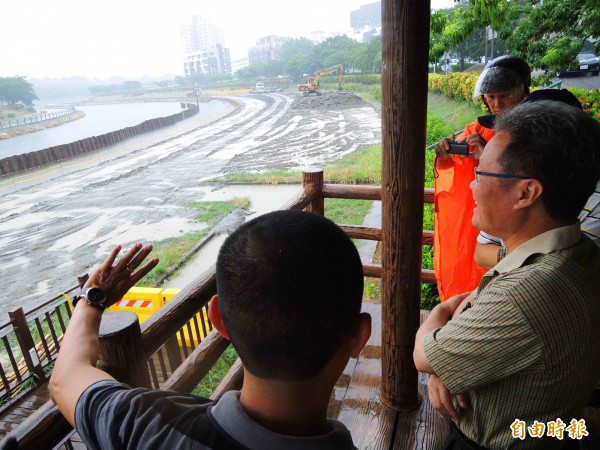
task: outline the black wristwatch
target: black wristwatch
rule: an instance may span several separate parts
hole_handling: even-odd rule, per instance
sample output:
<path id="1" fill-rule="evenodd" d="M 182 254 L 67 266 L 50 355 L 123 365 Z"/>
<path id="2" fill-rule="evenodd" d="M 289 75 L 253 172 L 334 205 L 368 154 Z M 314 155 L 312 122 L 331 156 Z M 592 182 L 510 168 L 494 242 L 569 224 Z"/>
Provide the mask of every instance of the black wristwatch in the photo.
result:
<path id="1" fill-rule="evenodd" d="M 99 309 L 104 312 L 106 299 L 107 299 L 106 294 L 101 288 L 94 287 L 83 290 L 81 295 L 74 296 L 72 303 L 74 309 L 79 299 L 85 299 L 86 303 Z"/>

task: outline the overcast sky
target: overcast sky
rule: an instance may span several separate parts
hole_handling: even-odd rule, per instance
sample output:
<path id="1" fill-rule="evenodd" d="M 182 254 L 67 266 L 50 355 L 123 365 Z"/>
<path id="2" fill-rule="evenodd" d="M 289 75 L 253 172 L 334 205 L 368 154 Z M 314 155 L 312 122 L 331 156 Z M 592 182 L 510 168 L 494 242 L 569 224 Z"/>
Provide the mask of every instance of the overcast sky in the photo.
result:
<path id="1" fill-rule="evenodd" d="M 308 36 L 311 31 L 347 31 L 350 27 L 350 11 L 358 9 L 360 5 L 369 4 L 370 0 L 298 0 L 292 1 L 270 0 L 103 0 L 33 0 L 3 1 L 0 13 L 0 76 L 22 75 L 29 78 L 58 77 L 82 75 L 92 78 L 104 79 L 114 75 L 135 78 L 145 75 L 182 74 L 183 43 L 179 26 L 190 21 L 194 14 L 210 20 L 214 25 L 224 29 L 226 42 L 231 51 L 232 60 L 247 56 L 247 50 L 262 36 L 273 34 L 296 37 Z M 454 0 L 431 0 L 432 9 L 452 6 Z"/>

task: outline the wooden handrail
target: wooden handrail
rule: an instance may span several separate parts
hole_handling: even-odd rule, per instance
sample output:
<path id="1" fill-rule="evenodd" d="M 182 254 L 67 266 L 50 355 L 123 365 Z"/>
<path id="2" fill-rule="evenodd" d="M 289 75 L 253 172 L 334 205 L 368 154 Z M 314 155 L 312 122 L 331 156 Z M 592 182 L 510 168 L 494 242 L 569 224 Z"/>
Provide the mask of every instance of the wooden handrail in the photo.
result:
<path id="1" fill-rule="evenodd" d="M 212 296 L 216 294 L 216 288 L 215 265 L 212 266 L 183 288 L 175 297 L 153 314 L 141 325 L 141 329 L 145 344 L 146 359 L 148 359 L 170 338 L 180 329 L 199 311 L 202 306 L 206 305 Z"/>
<path id="2" fill-rule="evenodd" d="M 214 365 L 223 352 L 228 348 L 229 341 L 222 336 L 215 328 L 211 332 L 174 372 L 164 384 L 161 389 L 185 392 L 191 392 Z"/>
<path id="3" fill-rule="evenodd" d="M 382 266 L 379 264 L 363 264 L 363 275 L 367 277 L 377 278 L 381 278 L 382 274 Z M 420 279 L 422 283 L 436 284 L 436 280 L 434 271 L 429 269 L 422 269 Z"/>
<path id="4" fill-rule="evenodd" d="M 177 295 L 142 324 L 141 329 L 146 360 L 151 358 L 154 353 L 171 338 L 205 305 L 216 292 L 215 266 L 213 265 L 189 284 Z M 206 374 L 226 348 L 229 342 L 213 330 L 174 372 L 164 385 L 164 389 L 190 392 Z M 19 426 L 13 433 L 21 448 L 35 448 L 41 443 L 58 442 L 71 431 L 71 427 L 50 400 Z M 378 200 L 381 198 L 381 186 L 334 185 L 323 185 L 322 193 L 316 185 L 306 185 L 305 189 L 284 205 L 282 209 L 302 210 L 320 198 L 340 198 Z M 213 395 L 217 395 L 233 388 L 240 388 L 243 377 L 243 366 L 238 358 Z M 381 240 L 382 230 L 370 227 L 343 224 L 339 226 L 352 238 L 372 240 Z M 363 264 L 363 272 L 365 276 L 381 278 L 382 274 L 382 266 L 378 264 Z M 432 270 L 423 269 L 421 273 L 421 282 L 435 284 L 435 276 Z M 433 238 L 433 231 L 423 230 L 422 241 L 423 245 L 431 245 Z M 433 189 L 424 189 L 424 202 L 433 201 Z"/>
<path id="5" fill-rule="evenodd" d="M 369 185 L 328 184 L 323 184 L 323 198 L 330 198 L 357 199 L 362 200 L 381 200 L 381 186 Z M 434 203 L 434 188 L 424 188 L 424 203 Z"/>
<path id="6" fill-rule="evenodd" d="M 227 373 L 220 383 L 214 391 L 210 398 L 215 399 L 225 392 L 232 390 L 237 390 L 241 389 L 243 382 L 244 367 L 239 357 L 237 359 Z"/>
<path id="7" fill-rule="evenodd" d="M 379 241 L 381 240 L 382 232 L 380 228 L 376 228 L 357 225 L 337 224 L 349 237 L 353 239 L 374 240 Z M 422 245 L 433 245 L 433 231 L 429 230 L 423 230 L 422 241 Z"/>
<path id="8" fill-rule="evenodd" d="M 72 431 L 72 427 L 59 411 L 57 406 L 50 400 L 45 403 L 30 416 L 21 423 L 11 434 L 18 441 L 18 448 L 26 449 L 49 448 L 53 448 L 67 435 Z"/>
<path id="9" fill-rule="evenodd" d="M 279 210 L 303 210 L 318 197 L 321 193 L 319 189 L 313 186 L 309 186 L 311 187 L 306 188 L 295 196 L 289 201 L 284 204 Z"/>

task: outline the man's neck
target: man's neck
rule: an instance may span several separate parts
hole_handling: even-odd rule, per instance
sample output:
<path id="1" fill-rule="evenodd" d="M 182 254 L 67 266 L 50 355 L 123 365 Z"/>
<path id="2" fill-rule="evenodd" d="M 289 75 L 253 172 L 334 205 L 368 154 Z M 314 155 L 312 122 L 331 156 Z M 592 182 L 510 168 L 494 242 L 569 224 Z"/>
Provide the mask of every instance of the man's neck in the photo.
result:
<path id="1" fill-rule="evenodd" d="M 560 220 L 553 219 L 546 214 L 536 214 L 538 215 L 528 217 L 515 227 L 515 231 L 509 236 L 502 238 L 505 246 L 509 253 L 527 241 L 541 234 L 554 229 L 573 224 L 574 222 L 572 219 Z"/>
<path id="2" fill-rule="evenodd" d="M 269 380 L 256 377 L 245 370 L 244 375 L 244 383 L 240 396 L 240 405 L 253 420 L 262 426 L 274 432 L 285 435 L 306 437 L 323 435 L 331 431 L 326 418 L 328 402 L 333 386 L 326 383 L 320 383 L 315 379 L 298 382 L 288 382 Z"/>

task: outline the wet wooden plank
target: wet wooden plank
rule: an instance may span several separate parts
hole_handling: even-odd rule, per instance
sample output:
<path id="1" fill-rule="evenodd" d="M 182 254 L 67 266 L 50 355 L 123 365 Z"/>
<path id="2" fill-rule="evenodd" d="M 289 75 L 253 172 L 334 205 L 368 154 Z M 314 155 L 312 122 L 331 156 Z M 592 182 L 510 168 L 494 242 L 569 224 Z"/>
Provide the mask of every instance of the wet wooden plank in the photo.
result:
<path id="1" fill-rule="evenodd" d="M 48 401 L 50 398 L 47 382 L 34 391 L 27 395 L 21 400 L 3 413 L 0 417 L 0 438 L 1 438 L 16 428 L 29 417 L 38 409 Z"/>
<path id="2" fill-rule="evenodd" d="M 346 396 L 347 391 L 358 360 L 355 358 L 350 358 L 344 370 L 336 382 L 331 394 L 328 406 L 327 417 L 338 417 L 341 409 L 342 403 Z"/>
<path id="3" fill-rule="evenodd" d="M 427 383 L 429 379 L 429 375 L 424 373 L 419 373 L 418 384 L 419 393 L 422 400 L 418 409 L 413 412 L 405 413 L 399 413 L 397 418 L 396 429 L 392 448 L 396 450 L 412 449 L 419 450 L 435 450 L 442 449 L 448 434 L 450 430 L 450 426 L 448 421 L 438 416 L 429 401 L 427 389 Z M 421 310 L 420 315 L 420 324 L 428 317 L 430 311 Z"/>
<path id="4" fill-rule="evenodd" d="M 341 384 L 336 395 L 344 397 L 337 418 L 349 428 L 355 445 L 359 449 L 436 450 L 442 448 L 449 429 L 446 421 L 438 417 L 428 400 L 427 391 L 428 374 L 419 374 L 419 392 L 423 400 L 418 409 L 412 412 L 400 413 L 385 406 L 379 398 L 381 379 L 381 305 L 365 304 L 362 309 L 372 315 L 372 336 L 357 361 L 353 361 L 354 371 L 351 375 L 345 395 Z M 352 367 L 350 363 L 340 380 L 347 376 Z M 421 323 L 428 315 L 429 311 L 421 311 Z M 329 417 L 337 417 L 333 414 Z"/>
<path id="5" fill-rule="evenodd" d="M 450 430 L 450 425 L 448 421 L 440 417 L 431 406 L 427 391 L 427 383 L 429 379 L 429 374 L 419 373 L 419 393 L 422 400 L 417 410 L 407 413 L 399 413 L 396 424 L 396 431 L 392 448 L 396 450 L 414 449 L 417 450 L 440 450 L 442 449 Z"/>
<path id="6" fill-rule="evenodd" d="M 384 406 L 379 397 L 381 381 L 381 305 L 369 304 L 363 304 L 363 311 L 371 314 L 372 320 L 372 333 L 370 338 L 358 359 L 339 413 L 337 418 L 347 426 L 351 433 L 355 446 L 360 449 L 388 449 L 393 439 L 394 426 L 396 421 L 396 412 Z"/>

